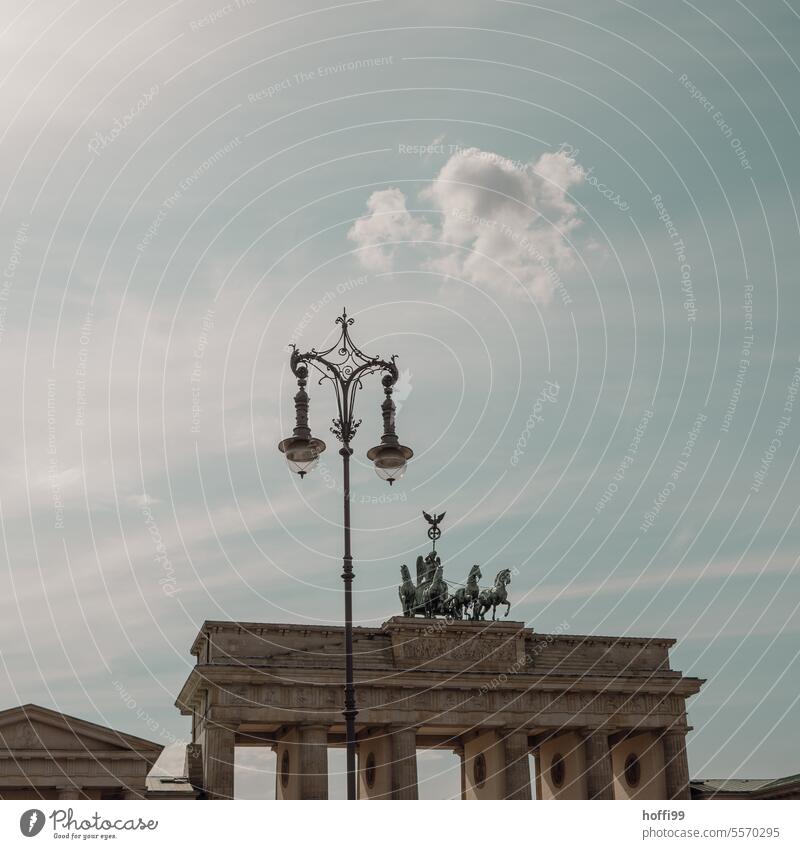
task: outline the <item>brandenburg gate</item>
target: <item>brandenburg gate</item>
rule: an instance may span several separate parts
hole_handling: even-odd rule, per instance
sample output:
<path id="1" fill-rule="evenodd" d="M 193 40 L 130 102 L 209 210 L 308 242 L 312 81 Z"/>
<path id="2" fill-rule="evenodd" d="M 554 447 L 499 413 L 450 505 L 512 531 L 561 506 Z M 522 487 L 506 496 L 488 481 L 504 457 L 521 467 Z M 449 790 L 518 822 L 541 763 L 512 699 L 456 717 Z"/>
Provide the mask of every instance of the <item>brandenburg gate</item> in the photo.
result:
<path id="1" fill-rule="evenodd" d="M 191 649 L 197 662 L 177 700 L 178 709 L 192 717 L 193 741 L 187 749 L 188 778 L 206 798 L 233 798 L 235 746 L 270 746 L 277 752 L 276 791 L 277 799 L 324 799 L 328 792 L 327 748 L 347 744 L 348 798 L 417 799 L 417 749 L 448 748 L 461 757 L 461 797 L 465 799 L 531 799 L 530 753 L 538 758 L 536 798 L 688 799 L 686 698 L 698 692 L 702 682 L 669 668 L 669 640 L 539 634 L 519 622 L 495 621 L 498 606 L 509 616 L 511 569 L 499 569 L 492 587 L 480 589 L 481 567 L 474 564 L 465 582 L 451 593 L 436 547 L 445 513 L 423 513 L 433 549 L 416 563 L 416 584 L 407 565 L 401 566 L 401 615 L 376 628 L 352 627 L 353 560 L 351 546 L 349 465 L 352 440 L 361 422 L 354 413 L 355 399 L 367 376 L 381 374 L 383 437 L 367 454 L 380 478 L 391 484 L 401 477 L 414 451 L 399 443 L 392 394 L 399 375 L 395 355 L 387 359 L 365 354 L 351 339 L 352 318 L 343 310 L 332 345 L 303 352 L 292 344 L 289 367 L 297 380 L 294 431 L 277 446 L 301 480 L 316 465 L 326 443 L 312 436 L 309 420 L 308 378 L 333 386 L 338 412 L 330 429 L 342 445 L 344 627 L 206 621 Z"/>
<path id="2" fill-rule="evenodd" d="M 519 622 L 395 617 L 376 628 L 353 629 L 358 753 L 358 794 L 360 799 L 417 799 L 417 749 L 446 748 L 461 756 L 461 799 L 532 799 L 529 753 L 536 757 L 536 799 L 689 799 L 689 778 L 685 740 L 688 729 L 685 700 L 698 692 L 703 681 L 670 668 L 670 639 L 541 634 Z M 345 728 L 341 713 L 345 660 L 344 628 L 338 627 L 207 621 L 190 649 L 197 661 L 176 701 L 181 712 L 192 717 L 192 742 L 187 749 L 187 774 L 206 799 L 226 799 L 234 796 L 234 751 L 237 746 L 270 746 L 277 754 L 276 799 L 326 799 L 328 791 L 328 748 L 344 745 Z"/>

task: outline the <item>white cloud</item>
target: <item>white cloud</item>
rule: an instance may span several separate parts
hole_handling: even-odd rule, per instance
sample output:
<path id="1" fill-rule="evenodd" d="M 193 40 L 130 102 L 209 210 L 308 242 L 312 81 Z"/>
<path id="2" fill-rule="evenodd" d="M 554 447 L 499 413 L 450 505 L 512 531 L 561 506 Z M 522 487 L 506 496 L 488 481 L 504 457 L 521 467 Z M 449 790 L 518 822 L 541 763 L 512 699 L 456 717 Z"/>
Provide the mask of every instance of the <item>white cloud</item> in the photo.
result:
<path id="1" fill-rule="evenodd" d="M 396 188 L 374 191 L 367 201 L 368 214 L 355 222 L 348 233 L 348 238 L 360 246 L 360 260 L 365 267 L 373 271 L 385 271 L 391 268 L 396 248 L 395 242 L 424 240 L 432 237 L 433 231 L 429 224 L 422 219 L 412 215 L 406 208 L 406 198 L 402 191 Z"/>
<path id="2" fill-rule="evenodd" d="M 583 170 L 565 153 L 546 153 L 528 163 L 513 162 L 504 156 L 470 147 L 453 154 L 430 185 L 420 193 L 422 199 L 431 203 L 439 215 L 438 229 L 408 211 L 404 194 L 397 187 L 372 193 L 367 203 L 368 214 L 357 221 L 348 237 L 361 246 L 360 260 L 372 270 L 390 270 L 396 249 L 387 242 L 435 238 L 443 244 L 425 264 L 445 275 L 459 277 L 479 285 L 491 285 L 518 292 L 520 283 L 539 302 L 549 301 L 555 288 L 562 284 L 561 275 L 576 265 L 576 252 L 567 239 L 581 222 L 568 191 L 583 180 Z"/>

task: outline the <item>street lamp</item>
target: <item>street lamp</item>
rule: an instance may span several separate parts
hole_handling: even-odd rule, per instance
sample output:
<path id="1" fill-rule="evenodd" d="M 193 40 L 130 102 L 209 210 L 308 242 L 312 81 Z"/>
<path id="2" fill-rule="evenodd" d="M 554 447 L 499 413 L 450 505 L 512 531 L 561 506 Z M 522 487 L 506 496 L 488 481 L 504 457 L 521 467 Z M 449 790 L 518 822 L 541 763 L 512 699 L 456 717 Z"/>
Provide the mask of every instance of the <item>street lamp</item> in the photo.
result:
<path id="1" fill-rule="evenodd" d="M 387 373 L 382 379 L 386 397 L 381 406 L 384 424 L 384 432 L 379 445 L 372 448 L 367 452 L 367 458 L 373 461 L 376 472 L 381 479 L 386 481 L 391 485 L 404 475 L 408 461 L 413 455 L 413 451 L 409 448 L 399 444 L 399 440 L 395 432 L 395 417 L 396 409 L 392 397 L 393 386 L 397 379 L 396 369 L 393 374 Z"/>
<path id="2" fill-rule="evenodd" d="M 297 378 L 298 392 L 294 395 L 296 422 L 292 436 L 279 442 L 279 450 L 284 453 L 290 469 L 302 478 L 316 466 L 320 455 L 327 448 L 323 441 L 312 437 L 308 422 L 309 398 L 305 388 L 308 377 L 308 365 L 321 374 L 318 382 L 330 381 L 335 392 L 338 413 L 330 430 L 343 445 L 339 451 L 343 465 L 343 518 L 344 533 L 343 578 L 345 595 L 345 670 L 344 715 L 346 730 L 347 774 L 347 796 L 350 801 L 356 799 L 356 780 L 355 757 L 356 752 L 355 719 L 357 715 L 353 675 L 352 596 L 353 572 L 351 542 L 349 461 L 353 452 L 349 444 L 362 421 L 354 418 L 355 398 L 364 378 L 373 373 L 384 372 L 382 379 L 385 397 L 381 407 L 384 431 L 380 444 L 369 450 L 366 456 L 373 461 L 377 475 L 391 484 L 404 474 L 407 462 L 414 455 L 412 450 L 400 444 L 395 431 L 395 406 L 391 396 L 398 377 L 394 354 L 389 360 L 366 356 L 351 340 L 348 328 L 355 322 L 345 311 L 335 321 L 342 327 L 338 340 L 330 347 L 319 352 L 315 348 L 302 354 L 293 344 L 289 367 Z"/>

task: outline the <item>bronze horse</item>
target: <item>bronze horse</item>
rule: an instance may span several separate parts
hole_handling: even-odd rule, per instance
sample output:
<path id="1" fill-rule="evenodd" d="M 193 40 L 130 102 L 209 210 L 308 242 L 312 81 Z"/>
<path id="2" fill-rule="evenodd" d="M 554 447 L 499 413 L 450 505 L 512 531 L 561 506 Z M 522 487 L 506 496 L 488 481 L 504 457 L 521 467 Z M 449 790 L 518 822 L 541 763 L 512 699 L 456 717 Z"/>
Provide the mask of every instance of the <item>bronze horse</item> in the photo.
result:
<path id="1" fill-rule="evenodd" d="M 484 620 L 487 611 L 492 607 L 492 620 L 496 621 L 496 608 L 503 603 L 507 606 L 505 617 L 510 613 L 510 605 L 506 587 L 511 581 L 511 571 L 506 568 L 497 573 L 493 588 L 482 590 L 474 604 L 472 619 L 477 620 Z"/>
<path id="2" fill-rule="evenodd" d="M 480 566 L 476 564 L 471 569 L 465 586 L 459 588 L 447 599 L 446 613 L 454 619 L 460 620 L 464 618 L 464 614 L 467 609 L 477 601 L 480 592 L 478 583 L 482 576 Z"/>
<path id="3" fill-rule="evenodd" d="M 398 588 L 399 595 L 404 617 L 414 617 L 416 608 L 416 588 L 411 579 L 410 571 L 404 563 L 401 567 L 401 573 L 402 583 Z"/>
<path id="4" fill-rule="evenodd" d="M 424 588 L 422 592 L 422 606 L 425 618 L 434 618 L 437 614 L 442 615 L 445 613 L 448 596 L 448 588 L 446 583 L 443 578 L 443 567 L 441 564 L 436 566 L 432 579 Z"/>

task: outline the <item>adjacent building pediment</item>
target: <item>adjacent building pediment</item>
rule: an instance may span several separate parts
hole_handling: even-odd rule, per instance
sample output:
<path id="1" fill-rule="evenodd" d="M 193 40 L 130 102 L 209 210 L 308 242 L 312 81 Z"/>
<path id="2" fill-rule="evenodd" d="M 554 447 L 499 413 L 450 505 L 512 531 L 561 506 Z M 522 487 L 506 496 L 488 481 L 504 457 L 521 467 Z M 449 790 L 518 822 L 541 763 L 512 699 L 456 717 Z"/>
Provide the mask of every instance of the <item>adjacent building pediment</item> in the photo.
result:
<path id="1" fill-rule="evenodd" d="M 74 752 L 76 756 L 101 751 L 108 753 L 135 753 L 154 764 L 163 747 L 150 741 L 105 727 L 49 709 L 30 704 L 0 711 L 0 754 L 10 750 Z"/>

